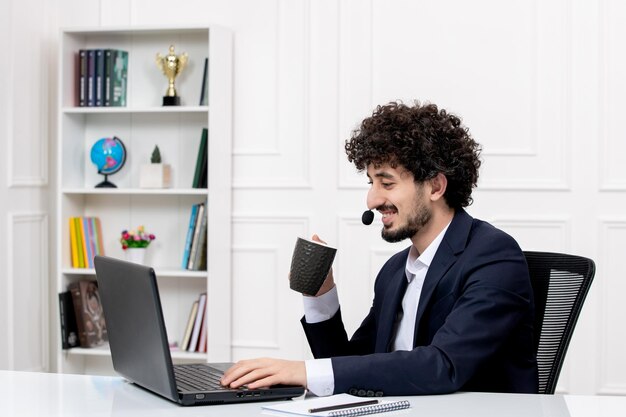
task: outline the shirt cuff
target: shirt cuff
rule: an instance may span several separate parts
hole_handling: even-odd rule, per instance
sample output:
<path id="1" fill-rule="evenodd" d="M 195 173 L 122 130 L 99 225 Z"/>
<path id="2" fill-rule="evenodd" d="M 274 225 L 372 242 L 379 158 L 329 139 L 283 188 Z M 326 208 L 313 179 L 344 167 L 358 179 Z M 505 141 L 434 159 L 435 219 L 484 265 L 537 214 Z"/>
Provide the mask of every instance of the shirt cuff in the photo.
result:
<path id="1" fill-rule="evenodd" d="M 334 375 L 332 366 L 332 362 L 330 358 L 321 359 L 307 360 L 306 359 L 305 364 L 307 379 L 307 390 L 317 396 L 329 396 L 333 394 L 334 390 Z"/>
<path id="2" fill-rule="evenodd" d="M 312 324 L 317 323 L 331 319 L 336 314 L 339 309 L 339 302 L 337 289 L 335 285 L 333 288 L 324 294 L 316 297 L 303 296 L 304 310 L 306 323 Z"/>

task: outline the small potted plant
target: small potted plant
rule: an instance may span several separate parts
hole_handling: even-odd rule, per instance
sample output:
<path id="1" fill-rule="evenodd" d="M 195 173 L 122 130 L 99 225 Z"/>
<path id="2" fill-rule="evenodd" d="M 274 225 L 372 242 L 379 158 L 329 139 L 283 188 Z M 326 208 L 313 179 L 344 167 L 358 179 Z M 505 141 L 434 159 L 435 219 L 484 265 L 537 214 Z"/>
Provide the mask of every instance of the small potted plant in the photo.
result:
<path id="1" fill-rule="evenodd" d="M 171 181 L 171 168 L 169 164 L 162 163 L 162 159 L 158 146 L 156 144 L 151 156 L 151 164 L 142 164 L 140 174 L 140 188 L 169 188 Z"/>
<path id="2" fill-rule="evenodd" d="M 120 241 L 122 245 L 122 249 L 125 251 L 127 260 L 131 262 L 142 264 L 144 263 L 146 250 L 152 241 L 156 239 L 155 235 L 146 232 L 143 225 L 131 230 L 123 230 L 121 233 Z"/>

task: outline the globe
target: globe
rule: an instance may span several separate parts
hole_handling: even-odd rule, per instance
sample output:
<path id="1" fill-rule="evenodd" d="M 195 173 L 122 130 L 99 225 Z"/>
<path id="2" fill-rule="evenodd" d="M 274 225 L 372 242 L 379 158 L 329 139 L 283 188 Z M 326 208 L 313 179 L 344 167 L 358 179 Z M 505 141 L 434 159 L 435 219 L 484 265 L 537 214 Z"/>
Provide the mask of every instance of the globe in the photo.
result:
<path id="1" fill-rule="evenodd" d="M 90 155 L 91 161 L 95 164 L 98 169 L 98 173 L 104 175 L 104 181 L 96 185 L 96 188 L 116 188 L 116 185 L 108 181 L 108 176 L 117 172 L 124 166 L 126 159 L 126 149 L 123 143 L 119 138 L 114 136 L 113 138 L 102 138 L 95 142 L 91 149 Z"/>

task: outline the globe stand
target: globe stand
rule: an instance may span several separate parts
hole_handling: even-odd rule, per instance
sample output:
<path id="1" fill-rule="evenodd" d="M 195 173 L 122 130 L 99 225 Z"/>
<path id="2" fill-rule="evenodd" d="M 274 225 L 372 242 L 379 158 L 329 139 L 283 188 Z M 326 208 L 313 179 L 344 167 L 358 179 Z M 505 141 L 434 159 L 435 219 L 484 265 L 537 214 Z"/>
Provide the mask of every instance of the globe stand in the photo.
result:
<path id="1" fill-rule="evenodd" d="M 108 180 L 108 174 L 102 174 L 100 175 L 104 175 L 104 181 L 103 181 L 95 186 L 95 188 L 117 188 L 117 186 L 109 181 Z"/>

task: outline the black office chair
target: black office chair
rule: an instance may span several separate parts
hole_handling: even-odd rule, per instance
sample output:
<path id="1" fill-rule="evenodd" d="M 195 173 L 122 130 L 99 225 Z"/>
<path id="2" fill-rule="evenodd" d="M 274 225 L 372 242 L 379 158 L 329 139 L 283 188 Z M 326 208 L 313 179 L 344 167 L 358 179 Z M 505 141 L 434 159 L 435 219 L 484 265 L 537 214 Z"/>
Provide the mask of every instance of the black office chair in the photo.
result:
<path id="1" fill-rule="evenodd" d="M 539 394 L 554 394 L 558 379 L 572 334 L 595 273 L 595 263 L 590 259 L 578 256 L 556 253 L 524 251 L 529 268 L 535 303 L 535 342 L 537 346 L 537 357 L 539 376 Z"/>

